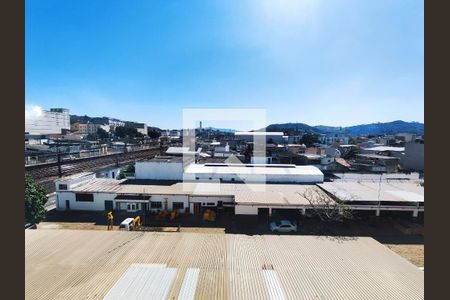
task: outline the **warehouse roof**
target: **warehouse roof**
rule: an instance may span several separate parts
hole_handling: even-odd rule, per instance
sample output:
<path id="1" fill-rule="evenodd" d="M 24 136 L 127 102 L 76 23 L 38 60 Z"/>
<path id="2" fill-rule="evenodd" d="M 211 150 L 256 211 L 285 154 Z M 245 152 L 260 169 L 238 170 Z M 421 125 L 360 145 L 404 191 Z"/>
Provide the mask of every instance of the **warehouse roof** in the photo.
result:
<path id="1" fill-rule="evenodd" d="M 379 182 L 381 178 L 381 180 L 413 180 L 417 181 L 420 177 L 420 173 L 412 173 L 408 174 L 400 173 L 385 173 L 381 174 L 355 173 L 334 173 L 335 176 L 339 178 L 334 181 L 340 180 L 338 181 L 370 181 Z"/>
<path id="2" fill-rule="evenodd" d="M 383 146 L 377 146 L 375 147 L 368 148 L 364 148 L 362 149 L 366 151 L 381 152 L 389 151 L 396 152 L 403 152 L 405 151 L 405 147 L 401 147 Z"/>
<path id="3" fill-rule="evenodd" d="M 226 174 L 249 175 L 276 175 L 319 176 L 323 176 L 323 174 L 317 167 L 311 166 L 282 165 L 271 164 L 267 165 L 249 164 L 190 164 L 185 170 L 185 174 L 204 174 L 217 173 Z"/>
<path id="4" fill-rule="evenodd" d="M 424 299 L 424 272 L 371 238 L 344 238 L 340 239 L 312 236 L 297 236 L 275 235 L 252 236 L 227 234 L 169 233 L 154 233 L 114 231 L 48 230 L 25 230 L 25 299 L 109 299 L 142 297 L 148 299 L 272 299 L 278 295 L 278 299 Z"/>
<path id="5" fill-rule="evenodd" d="M 165 153 L 170 155 L 174 155 L 191 154 L 198 154 L 201 152 L 202 148 L 198 148 L 197 151 L 195 151 L 189 150 L 189 147 L 169 147 L 166 151 Z"/>
<path id="6" fill-rule="evenodd" d="M 67 182 L 84 177 L 94 175 L 94 173 L 92 172 L 79 172 L 81 173 L 72 174 L 74 175 L 65 176 L 56 180 L 58 182 Z"/>
<path id="7" fill-rule="evenodd" d="M 336 182 L 325 182 L 317 185 L 324 190 L 334 195 L 339 199 L 345 201 L 378 201 L 378 199 L 381 201 L 408 202 L 424 202 L 424 189 L 418 182 L 406 181 L 389 181 L 375 182 L 365 181 L 361 182 L 351 181 L 340 181 Z"/>
<path id="8" fill-rule="evenodd" d="M 106 192 L 113 193 L 118 192 L 121 188 L 121 183 L 122 183 L 127 180 L 125 179 L 121 180 L 101 178 L 95 178 L 93 179 L 88 181 L 71 189 L 71 191 L 80 192 Z"/>
<path id="9" fill-rule="evenodd" d="M 263 205 L 296 206 L 304 206 L 309 204 L 309 201 L 302 196 L 308 189 L 314 192 L 321 192 L 317 186 L 313 185 L 277 184 L 248 184 L 234 183 L 180 182 L 168 186 L 158 185 L 144 185 L 136 184 L 130 185 L 124 184 L 118 192 L 121 194 L 131 194 L 135 193 L 153 195 L 159 195 L 163 194 L 170 195 L 210 196 L 225 196 L 234 197 L 234 201 L 239 204 L 245 204 L 254 205 L 258 204 Z"/>

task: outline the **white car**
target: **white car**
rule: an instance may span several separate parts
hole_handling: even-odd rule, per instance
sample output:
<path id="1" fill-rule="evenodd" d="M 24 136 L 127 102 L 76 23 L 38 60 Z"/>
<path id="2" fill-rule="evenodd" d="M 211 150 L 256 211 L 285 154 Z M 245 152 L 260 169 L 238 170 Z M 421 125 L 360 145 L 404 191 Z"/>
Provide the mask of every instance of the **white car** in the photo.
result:
<path id="1" fill-rule="evenodd" d="M 132 218 L 126 218 L 125 220 L 121 222 L 119 226 L 119 230 L 123 230 L 130 231 L 132 227 L 132 224 L 134 219 Z"/>
<path id="2" fill-rule="evenodd" d="M 278 221 L 270 223 L 270 230 L 273 232 L 297 232 L 297 225 L 287 220 L 280 220 L 282 221 Z"/>

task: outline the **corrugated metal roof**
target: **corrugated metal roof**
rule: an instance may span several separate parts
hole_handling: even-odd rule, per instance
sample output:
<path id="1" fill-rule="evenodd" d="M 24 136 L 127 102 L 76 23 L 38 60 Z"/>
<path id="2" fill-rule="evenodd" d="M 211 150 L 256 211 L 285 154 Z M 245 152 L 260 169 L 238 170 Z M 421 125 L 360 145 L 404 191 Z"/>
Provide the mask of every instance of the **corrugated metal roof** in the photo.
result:
<path id="1" fill-rule="evenodd" d="M 74 174 L 67 176 L 65 176 L 55 181 L 59 182 L 66 182 L 81 178 L 87 176 L 94 175 L 94 173 L 92 172 L 82 172 Z"/>
<path id="2" fill-rule="evenodd" d="M 127 180 L 125 179 L 121 180 L 102 178 L 97 178 L 90 180 L 87 182 L 72 188 L 71 191 L 80 192 L 103 192 L 114 193 L 120 191 L 121 187 L 121 183 L 122 183 Z"/>
<path id="3" fill-rule="evenodd" d="M 120 278 L 103 299 L 108 300 L 135 299 L 145 299 L 164 300 L 166 299 L 176 275 L 177 270 L 173 268 L 155 267 L 151 265 L 142 265 L 130 266 L 121 278 Z"/>
<path id="4" fill-rule="evenodd" d="M 200 270 L 199 268 L 188 268 L 186 271 L 184 279 L 178 298 L 180 300 L 192 300 L 195 298 L 195 294 Z"/>
<path id="5" fill-rule="evenodd" d="M 379 182 L 363 181 L 359 182 L 355 181 L 337 181 L 333 182 L 325 182 L 317 185 L 326 191 L 345 201 L 378 201 L 411 202 L 424 202 L 424 189 L 418 182 L 404 181 L 383 181 Z"/>
<path id="6" fill-rule="evenodd" d="M 371 238 L 330 238 L 322 236 L 296 236 L 276 235 L 254 236 L 225 234 L 169 233 L 152 233 L 108 231 L 52 230 L 39 229 L 25 232 L 25 295 L 27 299 L 103 299 L 124 276 L 134 264 L 157 264 L 166 269 L 148 283 L 128 281 L 130 285 L 138 286 L 150 292 L 157 281 L 161 290 L 169 289 L 166 299 L 177 299 L 184 290 L 184 283 L 190 276 L 191 268 L 199 269 L 195 293 L 195 299 L 270 299 L 272 295 L 283 293 L 287 299 L 406 299 L 411 300 L 424 298 L 424 273 L 406 260 Z M 124 299 L 132 299 L 139 291 L 130 290 Z M 264 274 L 271 276 L 269 288 Z M 168 279 L 162 279 L 166 274 Z"/>

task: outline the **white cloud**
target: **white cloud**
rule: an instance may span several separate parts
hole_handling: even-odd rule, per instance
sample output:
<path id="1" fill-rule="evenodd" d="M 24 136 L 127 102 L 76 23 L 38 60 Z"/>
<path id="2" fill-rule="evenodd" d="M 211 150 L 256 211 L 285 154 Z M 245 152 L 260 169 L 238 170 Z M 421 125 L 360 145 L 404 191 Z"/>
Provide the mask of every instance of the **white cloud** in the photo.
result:
<path id="1" fill-rule="evenodd" d="M 27 104 L 25 106 L 25 119 L 28 120 L 32 120 L 37 119 L 43 116 L 43 108 L 37 105 Z"/>

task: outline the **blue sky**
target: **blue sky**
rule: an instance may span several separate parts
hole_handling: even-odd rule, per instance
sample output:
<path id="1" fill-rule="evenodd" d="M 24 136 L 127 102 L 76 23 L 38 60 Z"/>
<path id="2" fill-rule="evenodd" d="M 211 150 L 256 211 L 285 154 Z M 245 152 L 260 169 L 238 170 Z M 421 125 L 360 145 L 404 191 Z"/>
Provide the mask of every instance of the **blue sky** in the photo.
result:
<path id="1" fill-rule="evenodd" d="M 202 1 L 148 0 L 132 0 L 128 1 L 102 0 L 90 1 L 26 0 L 26 106 L 37 105 L 46 109 L 53 107 L 68 107 L 72 114 L 115 117 L 120 119 L 144 122 L 163 128 L 181 127 L 183 108 L 266 108 L 267 123 L 301 122 L 313 125 L 347 126 L 356 124 L 399 120 L 424 122 L 424 14 L 423 1 L 409 0 L 370 1 L 350 0 L 329 1 L 321 0 L 206 0 Z M 220 122 L 204 122 L 204 126 L 221 126 Z"/>

